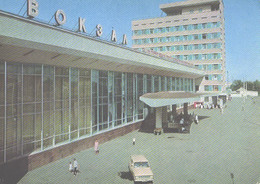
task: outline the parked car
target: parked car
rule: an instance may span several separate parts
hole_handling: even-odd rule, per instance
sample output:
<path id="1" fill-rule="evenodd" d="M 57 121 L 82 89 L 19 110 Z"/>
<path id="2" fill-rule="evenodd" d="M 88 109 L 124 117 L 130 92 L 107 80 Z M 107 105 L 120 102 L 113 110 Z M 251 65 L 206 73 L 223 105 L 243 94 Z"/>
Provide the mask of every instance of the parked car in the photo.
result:
<path id="1" fill-rule="evenodd" d="M 129 170 L 133 177 L 134 182 L 148 182 L 153 183 L 154 178 L 153 173 L 151 169 L 150 165 L 148 161 L 145 157 L 146 156 L 140 155 L 132 155 L 130 158 L 129 166 Z"/>

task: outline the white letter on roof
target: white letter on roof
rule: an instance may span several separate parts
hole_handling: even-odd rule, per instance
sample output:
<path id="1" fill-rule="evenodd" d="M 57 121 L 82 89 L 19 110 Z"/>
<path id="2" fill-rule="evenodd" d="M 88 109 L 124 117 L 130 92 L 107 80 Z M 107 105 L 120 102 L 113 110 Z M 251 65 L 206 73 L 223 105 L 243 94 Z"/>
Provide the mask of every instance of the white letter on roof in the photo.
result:
<path id="1" fill-rule="evenodd" d="M 96 27 L 97 31 L 96 29 L 96 36 L 99 37 L 101 36 L 103 32 L 102 31 L 102 27 L 99 23 Z"/>
<path id="2" fill-rule="evenodd" d="M 126 34 L 123 34 L 123 39 L 122 43 L 123 45 L 127 45 L 128 41 L 127 43 L 127 39 Z"/>
<path id="3" fill-rule="evenodd" d="M 62 25 L 65 24 L 66 20 L 66 16 L 63 10 L 57 10 L 55 14 L 55 19 L 58 25 Z M 60 20 L 60 19 L 60 14 L 62 18 L 62 20 Z"/>
<path id="4" fill-rule="evenodd" d="M 79 18 L 79 32 L 83 32 L 86 33 L 85 20 L 87 20 L 80 17 Z"/>
<path id="5" fill-rule="evenodd" d="M 111 38 L 111 42 L 112 41 L 116 42 L 117 41 L 116 34 L 115 30 L 112 30 Z"/>
<path id="6" fill-rule="evenodd" d="M 39 12 L 38 7 L 38 2 L 35 0 L 27 0 L 27 15 L 32 18 L 33 18 L 37 16 L 38 16 Z"/>

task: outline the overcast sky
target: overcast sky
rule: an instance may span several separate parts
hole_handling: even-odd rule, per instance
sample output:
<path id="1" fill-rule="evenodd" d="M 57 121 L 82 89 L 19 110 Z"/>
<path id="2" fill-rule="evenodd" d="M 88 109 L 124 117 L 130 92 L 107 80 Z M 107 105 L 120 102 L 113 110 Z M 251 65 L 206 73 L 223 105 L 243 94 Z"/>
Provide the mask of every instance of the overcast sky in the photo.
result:
<path id="1" fill-rule="evenodd" d="M 103 28 L 102 39 L 109 39 L 111 34 L 112 28 L 116 29 L 117 40 L 122 41 L 123 34 L 126 34 L 128 39 L 128 46 L 131 47 L 131 21 L 141 19 L 165 16 L 159 8 L 159 5 L 162 4 L 180 1 L 181 0 L 36 0 L 39 4 L 39 14 L 36 19 L 46 22 L 49 22 L 54 25 L 55 21 L 52 17 L 58 9 L 62 9 L 66 13 L 67 21 L 62 27 L 72 30 L 76 30 L 77 28 L 78 18 L 81 17 L 86 19 L 85 25 L 88 33 L 93 33 L 97 24 L 101 24 Z M 236 79 L 253 81 L 256 80 L 260 80 L 260 0 L 224 0 L 224 5 L 226 40 L 226 62 L 229 82 Z M 21 15 L 26 17 L 26 0 L 0 0 L 0 8 L 1 10 Z"/>

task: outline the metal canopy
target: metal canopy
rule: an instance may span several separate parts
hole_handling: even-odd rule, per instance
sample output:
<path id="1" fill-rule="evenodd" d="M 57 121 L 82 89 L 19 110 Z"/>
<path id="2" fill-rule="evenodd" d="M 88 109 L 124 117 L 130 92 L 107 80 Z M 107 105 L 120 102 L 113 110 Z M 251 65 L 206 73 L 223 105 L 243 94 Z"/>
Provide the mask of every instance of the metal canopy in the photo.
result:
<path id="1" fill-rule="evenodd" d="M 192 103 L 196 101 L 200 101 L 201 97 L 206 96 L 217 96 L 218 94 L 195 93 L 180 91 L 165 91 L 163 92 L 151 93 L 147 93 L 141 96 L 140 97 L 139 99 L 143 102 L 151 107 L 161 107 L 175 104 Z"/>

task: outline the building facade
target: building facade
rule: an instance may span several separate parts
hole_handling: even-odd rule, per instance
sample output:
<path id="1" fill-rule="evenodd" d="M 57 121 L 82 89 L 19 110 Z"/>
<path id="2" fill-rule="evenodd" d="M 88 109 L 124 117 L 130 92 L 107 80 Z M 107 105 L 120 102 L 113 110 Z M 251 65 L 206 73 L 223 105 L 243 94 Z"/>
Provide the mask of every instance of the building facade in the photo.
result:
<path id="1" fill-rule="evenodd" d="M 29 170 L 56 160 L 92 146 L 96 137 L 103 142 L 137 128 L 136 124 L 145 120 L 147 106 L 138 98 L 145 93 L 164 91 L 180 91 L 195 92 L 195 85 L 204 76 L 204 72 L 192 66 L 171 62 L 165 59 L 137 51 L 130 48 L 83 34 L 44 23 L 31 19 L 0 11 L 0 144 L 0 165 L 22 157 L 28 157 Z"/>
<path id="2" fill-rule="evenodd" d="M 132 21 L 132 46 L 134 49 L 145 50 L 150 50 L 166 54 L 172 57 L 191 63 L 200 69 L 204 70 L 206 74 L 201 84 L 196 86 L 196 91 L 204 91 L 208 92 L 225 91 L 226 82 L 225 45 L 225 39 L 224 6 L 222 0 L 188 0 L 184 1 L 160 5 L 160 9 L 167 15 L 163 17 L 139 20 Z"/>

